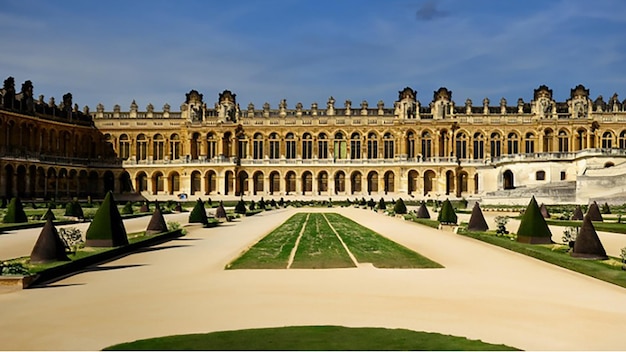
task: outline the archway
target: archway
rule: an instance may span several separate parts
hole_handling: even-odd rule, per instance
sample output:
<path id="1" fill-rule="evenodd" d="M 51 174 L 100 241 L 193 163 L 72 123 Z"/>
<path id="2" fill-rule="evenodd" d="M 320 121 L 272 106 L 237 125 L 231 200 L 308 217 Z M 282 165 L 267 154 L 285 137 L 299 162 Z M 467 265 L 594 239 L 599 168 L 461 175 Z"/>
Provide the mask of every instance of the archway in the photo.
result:
<path id="1" fill-rule="evenodd" d="M 448 195 L 453 192 L 455 187 L 454 176 L 454 172 L 450 170 L 448 170 L 445 175 L 446 175 L 446 193 L 444 194 Z"/>
<path id="2" fill-rule="evenodd" d="M 328 192 L 328 173 L 325 171 L 321 171 L 318 175 L 318 194 L 320 194 L 323 192 Z"/>
<path id="3" fill-rule="evenodd" d="M 503 188 L 506 190 L 515 188 L 514 183 L 514 175 L 511 170 L 506 170 L 503 174 Z"/>
<path id="4" fill-rule="evenodd" d="M 17 168 L 17 196 L 23 199 L 26 195 L 26 167 L 20 164 Z"/>
<path id="5" fill-rule="evenodd" d="M 14 170 L 13 166 L 9 165 L 6 165 L 4 169 L 5 171 L 5 184 L 4 195 L 9 199 L 13 197 L 14 195 L 13 189 L 14 181 Z"/>
<path id="6" fill-rule="evenodd" d="M 279 173 L 276 171 L 272 171 L 269 176 L 269 186 L 270 188 L 268 193 L 273 194 L 280 191 L 280 180 Z"/>
<path id="7" fill-rule="evenodd" d="M 431 192 L 434 191 L 434 186 L 435 172 L 431 170 L 427 170 L 423 175 L 424 181 L 423 185 L 424 189 L 424 195 L 426 195 Z"/>
<path id="8" fill-rule="evenodd" d="M 343 171 L 339 171 L 335 173 L 334 178 L 335 190 L 335 194 L 345 193 L 345 174 Z"/>
<path id="9" fill-rule="evenodd" d="M 152 191 L 155 196 L 159 193 L 157 192 L 163 192 L 164 190 L 164 183 L 163 176 L 162 172 L 158 171 L 156 171 L 152 176 Z"/>
<path id="10" fill-rule="evenodd" d="M 360 172 L 356 171 L 352 173 L 350 181 L 351 181 L 351 189 L 353 195 L 357 192 L 362 192 L 362 176 Z"/>
<path id="11" fill-rule="evenodd" d="M 384 191 L 386 195 L 389 192 L 395 192 L 395 184 L 394 186 L 395 180 L 395 174 L 391 171 L 387 171 L 384 175 Z"/>
<path id="12" fill-rule="evenodd" d="M 228 195 L 232 193 L 233 193 L 233 187 L 234 175 L 232 171 L 229 170 L 224 173 L 224 183 L 225 181 L 224 188 L 224 195 Z"/>
<path id="13" fill-rule="evenodd" d="M 367 176 L 367 191 L 369 195 L 373 192 L 378 192 L 378 173 L 375 171 L 370 171 Z"/>
<path id="14" fill-rule="evenodd" d="M 194 195 L 196 192 L 200 192 L 201 190 L 201 173 L 197 170 L 192 172 L 190 176 L 191 182 L 190 195 Z"/>
<path id="15" fill-rule="evenodd" d="M 410 170 L 408 173 L 408 187 L 407 191 L 409 195 L 410 195 L 417 191 L 417 186 L 419 174 L 416 170 Z"/>
<path id="16" fill-rule="evenodd" d="M 130 176 L 128 172 L 124 171 L 125 172 L 122 172 L 119 178 L 120 186 L 120 192 L 123 193 L 128 193 L 132 192 L 132 184 Z"/>
<path id="17" fill-rule="evenodd" d="M 142 171 L 136 175 L 135 179 L 135 183 L 137 191 L 140 192 L 147 191 L 148 189 L 147 178 L 148 180 L 146 173 Z"/>
<path id="18" fill-rule="evenodd" d="M 302 194 L 311 194 L 312 192 L 313 176 L 311 172 L 309 171 L 305 171 L 302 175 Z"/>
<path id="19" fill-rule="evenodd" d="M 461 171 L 457 176 L 457 190 L 456 195 L 457 197 L 461 197 L 464 192 L 468 192 L 468 175 L 466 171 Z"/>
<path id="20" fill-rule="evenodd" d="M 285 194 L 295 193 L 296 191 L 296 176 L 294 171 L 288 171 L 285 177 Z"/>
<path id="21" fill-rule="evenodd" d="M 241 196 L 248 193 L 248 179 L 249 177 L 246 171 L 239 171 L 238 175 L 237 176 L 236 195 Z"/>
<path id="22" fill-rule="evenodd" d="M 216 191 L 217 187 L 216 186 L 216 175 L 215 171 L 211 170 L 210 170 L 205 173 L 205 194 L 208 195 Z"/>
<path id="23" fill-rule="evenodd" d="M 263 192 L 264 190 L 264 174 L 260 171 L 258 171 L 254 173 L 253 178 L 253 194 L 255 195 L 259 192 Z"/>
<path id="24" fill-rule="evenodd" d="M 173 173 L 172 171 L 168 177 L 168 182 L 169 194 L 172 195 L 177 194 L 175 193 L 180 192 L 180 176 L 178 172 L 174 171 Z"/>
<path id="25" fill-rule="evenodd" d="M 110 191 L 113 192 L 114 190 L 114 177 L 113 172 L 109 171 L 106 171 L 103 176 L 104 188 L 104 194 L 105 194 Z"/>

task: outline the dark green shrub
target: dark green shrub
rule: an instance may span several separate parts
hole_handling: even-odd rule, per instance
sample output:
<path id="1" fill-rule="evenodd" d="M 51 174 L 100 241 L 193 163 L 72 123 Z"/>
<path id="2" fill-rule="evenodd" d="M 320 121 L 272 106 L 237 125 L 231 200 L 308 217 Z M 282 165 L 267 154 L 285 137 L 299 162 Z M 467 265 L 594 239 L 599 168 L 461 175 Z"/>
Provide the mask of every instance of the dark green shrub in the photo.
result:
<path id="1" fill-rule="evenodd" d="M 132 202 L 128 201 L 124 206 L 121 211 L 121 214 L 128 215 L 133 214 L 134 212 L 132 205 Z"/>
<path id="2" fill-rule="evenodd" d="M 94 218 L 86 232 L 86 246 L 97 247 L 115 247 L 129 244 L 126 231 L 122 219 L 114 200 L 112 193 L 109 191 L 106 195 L 104 200 L 96 212 Z"/>
<path id="3" fill-rule="evenodd" d="M 235 213 L 240 214 L 245 214 L 247 210 L 245 204 L 245 203 L 241 198 L 236 205 L 235 208 Z"/>
<path id="4" fill-rule="evenodd" d="M 386 210 L 386 204 L 384 200 L 385 199 L 381 197 L 378 203 L 377 209 L 380 210 Z"/>
<path id="5" fill-rule="evenodd" d="M 7 211 L 3 219 L 3 223 L 24 223 L 29 222 L 23 208 L 23 206 L 19 198 L 12 198 L 8 206 Z"/>
<path id="6" fill-rule="evenodd" d="M 589 215 L 591 221 L 603 221 L 603 218 L 599 209 L 599 207 L 595 201 L 589 206 L 586 216 L 587 215 Z"/>
<path id="7" fill-rule="evenodd" d="M 270 206 L 275 208 L 277 205 L 275 200 L 273 199 L 271 199 L 270 202 Z"/>
<path id="8" fill-rule="evenodd" d="M 254 200 L 250 201 L 250 202 L 248 207 L 250 211 L 252 211 L 256 209 L 256 204 Z"/>
<path id="9" fill-rule="evenodd" d="M 52 221 L 56 220 L 56 218 L 51 208 L 48 208 L 46 212 L 42 217 L 43 220 L 48 220 L 49 217 Z"/>
<path id="10" fill-rule="evenodd" d="M 208 219 L 206 214 L 206 210 L 205 210 L 203 201 L 200 199 L 198 199 L 191 212 L 189 216 L 189 223 L 198 223 L 207 224 Z"/>
<path id="11" fill-rule="evenodd" d="M 366 206 L 367 204 L 367 202 L 365 198 L 363 196 L 362 198 L 359 202 L 359 205 L 362 206 Z"/>
<path id="12" fill-rule="evenodd" d="M 602 206 L 601 210 L 601 214 L 611 214 L 611 211 L 609 206 L 608 203 L 605 202 Z"/>
<path id="13" fill-rule="evenodd" d="M 478 202 L 476 202 L 473 207 L 472 211 L 468 225 L 468 231 L 481 231 L 483 232 L 488 230 L 488 226 Z"/>
<path id="14" fill-rule="evenodd" d="M 576 205 L 576 207 L 571 218 L 571 220 L 583 220 L 584 216 L 580 205 Z"/>
<path id="15" fill-rule="evenodd" d="M 401 197 L 399 198 L 394 205 L 394 212 L 397 214 L 405 214 L 407 213 L 407 209 L 405 204 Z"/>
<path id="16" fill-rule="evenodd" d="M 447 198 L 443 203 L 437 219 L 441 224 L 456 224 L 457 222 L 457 216 L 451 203 Z"/>
<path id="17" fill-rule="evenodd" d="M 370 198 L 367 203 L 367 206 L 371 209 L 373 210 L 376 205 L 376 202 L 372 199 L 374 198 Z"/>
<path id="18" fill-rule="evenodd" d="M 259 209 L 265 210 L 266 208 L 266 204 L 263 198 L 261 198 L 258 204 Z"/>
<path id="19" fill-rule="evenodd" d="M 284 205 L 284 201 L 283 197 L 281 197 L 278 202 L 278 206 L 281 207 L 285 206 Z"/>
<path id="20" fill-rule="evenodd" d="M 518 242 L 534 244 L 550 244 L 552 235 L 536 201 L 533 195 L 522 217 L 517 233 L 517 240 Z"/>

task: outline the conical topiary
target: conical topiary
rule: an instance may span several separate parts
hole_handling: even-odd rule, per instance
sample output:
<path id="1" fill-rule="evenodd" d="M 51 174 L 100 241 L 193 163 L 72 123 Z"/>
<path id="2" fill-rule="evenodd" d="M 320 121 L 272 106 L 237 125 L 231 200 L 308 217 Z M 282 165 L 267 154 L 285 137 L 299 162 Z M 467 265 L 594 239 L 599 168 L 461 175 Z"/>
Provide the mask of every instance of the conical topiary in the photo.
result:
<path id="1" fill-rule="evenodd" d="M 551 216 L 544 203 L 542 203 L 540 207 L 540 212 L 544 219 L 549 219 Z"/>
<path id="2" fill-rule="evenodd" d="M 381 197 L 378 203 L 377 209 L 380 210 L 386 210 L 386 204 L 384 198 Z"/>
<path id="3" fill-rule="evenodd" d="M 106 195 L 104 200 L 96 212 L 94 218 L 86 232 L 86 241 L 85 246 L 92 247 L 115 247 L 129 244 L 127 234 L 120 214 L 114 200 L 110 190 Z"/>
<path id="4" fill-rule="evenodd" d="M 584 215 L 580 206 L 581 205 L 576 205 L 575 209 L 571 218 L 571 220 L 583 220 L 584 216 Z"/>
<path id="5" fill-rule="evenodd" d="M 220 201 L 220 202 L 217 208 L 216 207 L 215 216 L 216 218 L 221 220 L 225 220 L 227 219 L 227 215 L 222 201 Z"/>
<path id="6" fill-rule="evenodd" d="M 425 202 L 421 202 L 420 207 L 418 208 L 416 217 L 419 218 L 430 219 L 430 215 Z"/>
<path id="7" fill-rule="evenodd" d="M 520 223 L 517 233 L 517 241 L 522 243 L 537 244 L 548 244 L 553 243 L 551 239 L 552 235 L 544 218 L 541 213 L 538 205 L 534 196 L 533 196 L 526 209 Z"/>
<path id="8" fill-rule="evenodd" d="M 167 225 L 164 218 L 159 205 L 157 203 L 154 211 L 150 221 L 145 231 L 146 235 L 151 235 L 159 233 L 167 232 L 168 230 Z"/>
<path id="9" fill-rule="evenodd" d="M 405 204 L 401 197 L 395 202 L 394 207 L 394 212 L 397 214 L 405 214 L 407 213 L 407 209 Z"/>
<path id="10" fill-rule="evenodd" d="M 471 215 L 469 221 L 468 226 L 468 230 L 473 231 L 479 231 L 483 232 L 488 230 L 488 226 L 478 202 L 476 202 L 473 207 Z"/>
<path id="11" fill-rule="evenodd" d="M 56 220 L 56 216 L 54 214 L 52 210 L 53 209 L 49 207 L 42 217 L 42 220 L 46 220 L 51 219 L 52 221 Z"/>
<path id="12" fill-rule="evenodd" d="M 128 215 L 130 215 L 134 213 L 134 210 L 132 206 L 132 202 L 128 201 L 124 206 L 121 211 L 121 214 Z"/>
<path id="13" fill-rule="evenodd" d="M 48 218 L 36 242 L 30 255 L 30 263 L 43 263 L 57 261 L 67 261 L 71 260 L 67 256 L 64 242 L 60 237 L 51 219 Z"/>
<path id="14" fill-rule="evenodd" d="M 440 211 L 438 217 L 438 221 L 442 224 L 456 224 L 457 222 L 457 216 L 451 203 L 447 198 L 443 203 Z"/>
<path id="15" fill-rule="evenodd" d="M 577 236 L 575 242 L 571 256 L 580 258 L 604 260 L 608 259 L 606 252 L 598 236 L 588 213 L 584 218 L 583 223 Z"/>
<path id="16" fill-rule="evenodd" d="M 237 204 L 235 208 L 235 213 L 240 214 L 245 214 L 247 210 L 244 202 L 243 199 L 240 199 Z"/>
<path id="17" fill-rule="evenodd" d="M 196 203 L 189 216 L 189 223 L 198 223 L 207 224 L 208 220 L 204 206 L 204 202 L 199 198 Z"/>
<path id="18" fill-rule="evenodd" d="M 7 212 L 4 217 L 3 220 L 4 223 L 23 223 L 28 222 L 27 217 L 23 209 L 23 206 L 19 198 L 12 198 L 7 208 Z"/>
<path id="19" fill-rule="evenodd" d="M 139 210 L 140 213 L 145 213 L 149 212 L 149 207 L 146 201 L 144 201 L 141 206 Z"/>
<path id="20" fill-rule="evenodd" d="M 174 206 L 174 211 L 178 212 L 182 212 L 183 211 L 182 204 L 179 202 L 178 201 L 175 207 Z"/>
<path id="21" fill-rule="evenodd" d="M 589 215 L 591 221 L 603 221 L 603 218 L 600 212 L 599 207 L 595 201 L 589 206 L 588 212 L 587 210 L 587 215 Z"/>

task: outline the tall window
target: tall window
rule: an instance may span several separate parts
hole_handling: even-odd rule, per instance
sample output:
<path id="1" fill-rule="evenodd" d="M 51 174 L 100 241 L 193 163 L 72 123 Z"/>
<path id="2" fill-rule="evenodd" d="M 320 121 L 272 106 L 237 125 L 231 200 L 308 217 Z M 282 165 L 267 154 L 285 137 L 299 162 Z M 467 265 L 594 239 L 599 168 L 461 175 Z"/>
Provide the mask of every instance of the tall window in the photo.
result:
<path id="1" fill-rule="evenodd" d="M 459 132 L 456 137 L 456 154 L 457 158 L 462 159 L 466 159 L 467 157 L 467 136 L 464 132 Z"/>
<path id="2" fill-rule="evenodd" d="M 238 139 L 238 153 L 237 157 L 241 160 L 242 159 L 246 159 L 248 156 L 248 141 L 246 136 L 243 136 Z"/>
<path id="3" fill-rule="evenodd" d="M 335 134 L 334 143 L 334 159 L 346 159 L 347 157 L 347 144 L 345 139 L 343 133 L 339 132 Z"/>
<path id="4" fill-rule="evenodd" d="M 124 160 L 127 160 L 130 156 L 130 143 L 128 135 L 124 134 L 122 134 L 119 139 L 119 157 Z"/>
<path id="5" fill-rule="evenodd" d="M 377 135 L 373 132 L 368 134 L 367 139 L 367 158 L 370 159 L 377 159 L 378 157 L 378 144 Z"/>
<path id="6" fill-rule="evenodd" d="M 136 152 L 137 160 L 146 160 L 147 158 L 147 139 L 145 135 L 140 133 L 137 137 L 136 148 Z"/>
<path id="7" fill-rule="evenodd" d="M 322 133 L 318 136 L 318 159 L 327 159 L 328 157 L 328 140 L 326 134 Z"/>
<path id="8" fill-rule="evenodd" d="M 263 137 L 261 133 L 257 133 L 254 135 L 253 146 L 253 159 L 259 160 L 263 159 L 264 155 L 263 154 Z"/>
<path id="9" fill-rule="evenodd" d="M 519 142 L 518 135 L 515 133 L 509 133 L 507 137 L 507 150 L 508 154 L 518 154 L 519 152 Z"/>
<path id="10" fill-rule="evenodd" d="M 280 157 L 280 142 L 277 133 L 271 133 L 269 137 L 269 158 L 272 159 L 279 159 Z"/>
<path id="11" fill-rule="evenodd" d="M 622 149 L 626 149 L 626 130 L 624 131 L 622 131 L 619 136 L 619 148 Z"/>
<path id="12" fill-rule="evenodd" d="M 490 137 L 490 144 L 491 156 L 494 157 L 500 157 L 502 154 L 502 142 L 500 134 L 496 132 L 497 133 L 492 133 Z"/>
<path id="13" fill-rule="evenodd" d="M 544 132 L 543 143 L 543 152 L 552 152 L 553 150 L 553 144 L 554 134 L 552 130 L 548 129 L 547 128 Z"/>
<path id="14" fill-rule="evenodd" d="M 526 134 L 525 139 L 525 153 L 534 153 L 535 151 L 535 138 L 534 134 L 529 132 L 529 133 Z"/>
<path id="15" fill-rule="evenodd" d="M 178 134 L 172 134 L 170 138 L 170 151 L 169 156 L 171 160 L 173 160 L 180 159 L 181 151 L 181 143 L 180 138 Z"/>
<path id="16" fill-rule="evenodd" d="M 427 131 L 426 131 L 422 133 L 421 147 L 422 153 L 423 158 L 426 159 L 430 158 L 433 156 L 432 145 L 432 135 Z"/>
<path id="17" fill-rule="evenodd" d="M 567 134 L 564 130 L 561 130 L 558 134 L 558 151 L 561 152 L 569 152 L 569 138 Z"/>
<path id="18" fill-rule="evenodd" d="M 310 133 L 305 133 L 302 138 L 302 159 L 311 159 L 313 154 L 312 153 L 312 148 L 313 144 L 312 137 Z"/>
<path id="19" fill-rule="evenodd" d="M 295 159 L 296 157 L 296 141 L 295 137 L 293 133 L 288 133 L 286 136 L 286 142 L 285 140 L 286 146 L 286 156 L 285 154 L 286 159 Z"/>
<path id="20" fill-rule="evenodd" d="M 484 137 L 482 133 L 475 133 L 473 137 L 473 159 L 484 159 L 484 143 L 485 145 Z"/>
<path id="21" fill-rule="evenodd" d="M 613 136 L 611 132 L 609 131 L 605 132 L 604 132 L 602 136 L 602 141 L 601 141 L 603 150 L 604 149 L 611 149 L 613 144 Z"/>
<path id="22" fill-rule="evenodd" d="M 406 149 L 407 158 L 415 158 L 415 134 L 411 131 L 407 133 L 406 144 L 406 145 L 407 151 Z"/>
<path id="23" fill-rule="evenodd" d="M 217 140 L 215 134 L 211 133 L 210 132 L 207 136 L 207 159 L 214 159 L 217 154 Z"/>
<path id="24" fill-rule="evenodd" d="M 156 134 L 153 138 L 153 159 L 156 160 L 163 160 L 164 158 L 164 150 L 165 142 L 163 136 L 160 134 Z"/>
<path id="25" fill-rule="evenodd" d="M 395 145 L 393 137 L 390 133 L 386 133 L 383 138 L 384 159 L 393 159 L 395 155 Z"/>
<path id="26" fill-rule="evenodd" d="M 351 135 L 350 146 L 350 159 L 361 159 L 361 137 L 359 133 L 356 132 Z"/>

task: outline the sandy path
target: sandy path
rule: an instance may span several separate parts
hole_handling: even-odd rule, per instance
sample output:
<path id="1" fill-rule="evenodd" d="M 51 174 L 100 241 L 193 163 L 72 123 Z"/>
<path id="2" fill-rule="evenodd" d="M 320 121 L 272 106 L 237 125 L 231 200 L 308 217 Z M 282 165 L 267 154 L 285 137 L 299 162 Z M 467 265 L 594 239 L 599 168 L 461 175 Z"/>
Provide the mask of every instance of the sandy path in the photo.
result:
<path id="1" fill-rule="evenodd" d="M 377 269 L 370 267 L 315 270 L 222 270 L 228 262 L 298 210 L 291 209 L 268 212 L 209 229 L 191 225 L 188 236 L 157 246 L 152 250 L 134 254 L 55 283 L 46 288 L 0 293 L 0 348 L 13 350 L 36 350 L 99 349 L 115 343 L 156 336 L 258 327 L 321 324 L 394 327 L 446 333 L 533 350 L 622 350 L 626 344 L 623 328 L 626 318 L 626 289 L 609 284 L 468 238 L 432 229 L 365 210 L 350 208 L 333 208 L 338 212 L 444 265 L 445 269 Z M 10 241 L 2 235 L 0 245 L 10 247 Z"/>

